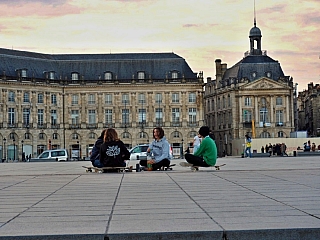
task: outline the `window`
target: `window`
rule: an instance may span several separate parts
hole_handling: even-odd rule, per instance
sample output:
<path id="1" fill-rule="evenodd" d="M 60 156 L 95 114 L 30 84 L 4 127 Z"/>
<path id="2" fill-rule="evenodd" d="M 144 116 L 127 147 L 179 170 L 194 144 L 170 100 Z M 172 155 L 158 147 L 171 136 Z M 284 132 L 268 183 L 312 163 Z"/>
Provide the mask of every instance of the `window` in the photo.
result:
<path id="1" fill-rule="evenodd" d="M 189 123 L 196 123 L 196 112 L 197 114 L 196 108 L 189 108 Z"/>
<path id="2" fill-rule="evenodd" d="M 78 95 L 72 95 L 71 104 L 74 105 L 78 105 L 79 101 L 78 103 L 79 97 Z"/>
<path id="3" fill-rule="evenodd" d="M 24 139 L 31 139 L 31 134 L 29 133 L 25 133 L 24 135 Z"/>
<path id="4" fill-rule="evenodd" d="M 79 80 L 79 74 L 75 72 L 71 74 L 71 79 L 74 80 Z"/>
<path id="5" fill-rule="evenodd" d="M 128 124 L 129 120 L 129 109 L 122 109 L 122 123 L 124 124 Z"/>
<path id="6" fill-rule="evenodd" d="M 260 111 L 260 122 L 264 123 L 268 122 L 268 112 L 267 108 L 261 108 Z"/>
<path id="7" fill-rule="evenodd" d="M 271 72 L 267 72 L 266 75 L 268 78 L 271 78 L 272 75 Z"/>
<path id="8" fill-rule="evenodd" d="M 122 135 L 122 139 L 123 138 L 129 139 L 130 138 L 130 134 L 128 132 L 124 132 Z"/>
<path id="9" fill-rule="evenodd" d="M 245 106 L 252 106 L 252 101 L 250 97 L 245 97 Z"/>
<path id="10" fill-rule="evenodd" d="M 11 91 L 8 93 L 8 101 L 11 102 L 15 102 L 15 93 Z"/>
<path id="11" fill-rule="evenodd" d="M 23 108 L 23 122 L 24 126 L 28 126 L 30 123 L 30 109 L 28 108 Z"/>
<path id="12" fill-rule="evenodd" d="M 112 105 L 112 95 L 110 94 L 106 94 L 105 97 L 105 104 L 108 105 Z"/>
<path id="13" fill-rule="evenodd" d="M 12 125 L 10 124 L 15 124 L 15 108 L 8 108 L 8 124 Z"/>
<path id="14" fill-rule="evenodd" d="M 283 123 L 283 111 L 281 110 L 276 110 L 276 121 L 277 125 L 282 125 Z"/>
<path id="15" fill-rule="evenodd" d="M 90 132 L 89 135 L 89 139 L 96 139 L 96 134 L 94 132 Z"/>
<path id="16" fill-rule="evenodd" d="M 129 100 L 129 94 L 123 94 L 122 97 L 122 104 L 129 104 L 130 103 Z"/>
<path id="17" fill-rule="evenodd" d="M 232 96 L 228 95 L 228 107 L 231 107 L 231 97 Z"/>
<path id="18" fill-rule="evenodd" d="M 276 100 L 276 105 L 278 106 L 282 106 L 282 97 L 277 97 Z"/>
<path id="19" fill-rule="evenodd" d="M 139 132 L 139 138 L 147 138 L 147 134 L 144 132 Z"/>
<path id="20" fill-rule="evenodd" d="M 71 110 L 71 116 L 72 124 L 79 124 L 79 110 Z"/>
<path id="21" fill-rule="evenodd" d="M 178 72 L 174 71 L 172 73 L 172 77 L 171 75 L 172 79 L 177 79 L 178 77 Z"/>
<path id="22" fill-rule="evenodd" d="M 94 110 L 88 110 L 88 123 L 91 124 L 95 124 L 96 122 L 96 111 Z"/>
<path id="23" fill-rule="evenodd" d="M 162 94 L 160 93 L 156 93 L 155 98 L 155 102 L 158 103 L 162 103 Z"/>
<path id="24" fill-rule="evenodd" d="M 38 96 L 38 103 L 42 104 L 43 102 L 44 104 L 44 95 L 41 93 L 39 93 Z"/>
<path id="25" fill-rule="evenodd" d="M 139 94 L 138 97 L 138 103 L 141 104 L 145 104 L 146 102 L 145 98 L 145 94 L 141 93 L 143 94 Z"/>
<path id="26" fill-rule="evenodd" d="M 52 135 L 52 139 L 53 139 L 57 140 L 58 138 L 58 134 L 57 133 L 53 133 Z"/>
<path id="27" fill-rule="evenodd" d="M 156 113 L 155 111 L 156 115 L 155 113 L 156 120 L 155 118 L 157 124 L 162 123 L 163 116 L 162 113 L 162 108 L 157 108 L 155 109 Z"/>
<path id="28" fill-rule="evenodd" d="M 51 110 L 51 123 L 52 125 L 56 125 L 57 123 L 57 111 L 55 110 Z"/>
<path id="29" fill-rule="evenodd" d="M 226 108 L 226 100 L 224 95 L 223 98 L 223 108 Z"/>
<path id="30" fill-rule="evenodd" d="M 180 109 L 178 108 L 172 108 L 172 122 L 179 122 L 180 120 Z"/>
<path id="31" fill-rule="evenodd" d="M 95 95 L 93 94 L 89 94 L 88 97 L 88 104 L 95 104 Z"/>
<path id="32" fill-rule="evenodd" d="M 43 125 L 44 123 L 44 110 L 42 109 L 38 109 L 38 125 Z"/>
<path id="33" fill-rule="evenodd" d="M 105 80 L 112 80 L 112 73 L 110 72 L 105 72 L 104 77 Z"/>
<path id="34" fill-rule="evenodd" d="M 196 103 L 196 93 L 189 93 L 189 103 Z"/>
<path id="35" fill-rule="evenodd" d="M 76 140 L 80 138 L 79 137 L 77 133 L 73 133 L 72 135 L 72 139 Z"/>
<path id="36" fill-rule="evenodd" d="M 40 141 L 41 140 L 45 139 L 45 134 L 44 133 L 40 133 L 39 136 Z"/>
<path id="37" fill-rule="evenodd" d="M 145 79 L 145 72 L 138 72 L 138 79 L 141 80 Z"/>
<path id="38" fill-rule="evenodd" d="M 279 131 L 278 133 L 278 137 L 284 137 L 284 132 L 283 131 Z"/>
<path id="39" fill-rule="evenodd" d="M 49 78 L 50 80 L 54 80 L 55 78 L 55 72 L 54 71 L 50 71 L 49 74 Z"/>
<path id="40" fill-rule="evenodd" d="M 30 94 L 27 92 L 25 92 L 23 96 L 23 102 L 26 103 L 30 103 Z"/>
<path id="41" fill-rule="evenodd" d="M 139 109 L 138 111 L 139 111 L 138 117 L 139 119 L 138 118 L 140 125 L 142 123 L 146 123 L 146 109 Z"/>
<path id="42" fill-rule="evenodd" d="M 214 111 L 215 109 L 214 103 L 214 99 L 212 99 L 211 102 L 211 111 Z"/>
<path id="43" fill-rule="evenodd" d="M 173 138 L 180 138 L 180 133 L 178 131 L 174 131 L 173 134 Z"/>
<path id="44" fill-rule="evenodd" d="M 249 110 L 244 110 L 243 117 L 243 122 L 251 122 L 252 120 L 252 112 Z"/>
<path id="45" fill-rule="evenodd" d="M 179 103 L 179 93 L 173 93 L 172 96 L 172 103 Z"/>
<path id="46" fill-rule="evenodd" d="M 27 69 L 21 69 L 21 76 L 22 78 L 26 78 L 27 76 Z"/>
<path id="47" fill-rule="evenodd" d="M 111 124 L 112 122 L 112 109 L 106 109 L 105 112 L 105 123 L 107 124 Z"/>
<path id="48" fill-rule="evenodd" d="M 56 94 L 52 94 L 51 97 L 51 104 L 56 105 L 57 103 L 57 95 Z"/>

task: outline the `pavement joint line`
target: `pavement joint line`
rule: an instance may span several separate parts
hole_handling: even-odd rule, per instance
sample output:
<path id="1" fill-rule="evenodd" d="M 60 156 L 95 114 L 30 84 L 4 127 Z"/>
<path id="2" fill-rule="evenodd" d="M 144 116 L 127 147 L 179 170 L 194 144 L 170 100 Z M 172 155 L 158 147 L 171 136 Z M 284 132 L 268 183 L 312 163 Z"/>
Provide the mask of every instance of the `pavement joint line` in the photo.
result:
<path id="1" fill-rule="evenodd" d="M 80 177 L 82 175 L 77 175 L 79 176 L 71 180 L 67 183 L 62 186 L 49 194 L 37 202 L 33 204 L 21 212 L 16 215 L 0 226 L 1 227 L 2 227 L 9 223 L 18 217 L 22 214 L 29 210 L 33 207 L 41 202 L 54 194 L 58 191 L 65 187 L 66 186 Z M 27 180 L 19 182 L 19 183 L 24 182 L 29 180 L 31 179 L 27 179 Z M 32 179 L 36 178 L 35 176 L 34 178 L 30 178 Z M 14 183 L 13 187 L 15 185 Z"/>
<path id="2" fill-rule="evenodd" d="M 320 217 L 316 216 L 305 211 L 295 207 L 289 204 L 287 204 L 274 198 L 268 196 L 264 194 L 260 193 L 241 184 L 239 184 L 230 180 L 226 179 L 222 177 L 212 173 L 214 175 L 226 181 L 234 184 L 238 186 L 248 190 L 262 196 L 274 201 L 278 203 L 282 204 L 298 211 L 315 218 L 318 219 L 320 219 Z"/>
<path id="3" fill-rule="evenodd" d="M 264 176 L 279 180 L 281 180 L 287 182 L 292 183 L 303 186 L 308 187 L 312 189 L 316 189 L 319 190 L 320 188 L 314 187 L 304 184 L 302 184 L 299 182 L 292 181 L 285 179 L 274 176 L 269 175 L 265 174 L 261 174 L 261 175 L 265 175 Z"/>
<path id="4" fill-rule="evenodd" d="M 11 187 L 22 183 L 30 180 L 31 179 L 35 179 L 37 177 L 35 176 L 33 177 L 32 178 L 23 180 L 24 181 L 17 182 L 11 185 L 9 185 L 5 187 L 0 189 L 0 191 L 6 189 L 6 188 L 10 188 Z"/>
<path id="5" fill-rule="evenodd" d="M 220 224 L 215 220 L 208 213 L 204 208 L 200 206 L 200 204 L 195 201 L 179 184 L 169 175 L 171 174 L 166 173 L 171 180 L 186 194 L 189 198 L 191 200 L 205 213 L 208 217 L 220 227 L 223 231 L 223 235 L 225 235 L 226 231 L 222 225 Z"/>
<path id="6" fill-rule="evenodd" d="M 112 221 L 113 214 L 115 207 L 120 191 L 124 177 L 126 172 L 124 170 L 122 173 L 121 181 L 120 181 L 118 189 L 115 197 L 114 202 L 113 204 L 110 212 L 108 221 L 105 232 L 105 239 L 108 239 L 108 233 L 111 221 Z"/>

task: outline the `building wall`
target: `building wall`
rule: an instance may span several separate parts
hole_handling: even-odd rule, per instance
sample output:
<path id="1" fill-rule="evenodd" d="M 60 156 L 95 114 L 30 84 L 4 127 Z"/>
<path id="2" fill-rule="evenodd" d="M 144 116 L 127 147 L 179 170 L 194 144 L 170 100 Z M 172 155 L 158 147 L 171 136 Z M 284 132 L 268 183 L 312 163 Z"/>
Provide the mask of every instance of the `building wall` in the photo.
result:
<path id="1" fill-rule="evenodd" d="M 141 143 L 148 143 L 152 141 L 152 129 L 159 125 L 163 127 L 168 140 L 174 148 L 179 148 L 183 145 L 184 150 L 204 123 L 203 110 L 203 79 L 199 78 L 199 82 L 185 82 L 181 79 L 173 83 L 155 83 L 151 82 L 143 83 L 85 84 L 74 84 L 64 85 L 45 83 L 36 83 L 29 81 L 6 80 L 0 81 L 0 120 L 1 124 L 0 143 L 0 156 L 4 157 L 4 150 L 7 158 L 12 157 L 15 148 L 16 159 L 22 157 L 22 144 L 25 154 L 35 157 L 45 149 L 56 147 L 65 148 L 72 154 L 72 150 L 81 150 L 80 158 L 87 157 L 90 149 L 103 129 L 109 127 L 115 127 L 121 139 L 129 148 Z M 163 115 L 162 124 L 156 121 L 155 112 L 159 105 L 155 100 L 155 94 L 162 93 L 162 101 L 160 105 Z M 8 108 L 15 108 L 15 124 L 9 125 L 8 120 Z M 30 121 L 29 125 L 23 124 L 23 108 L 30 109 Z M 112 109 L 112 124 L 105 124 L 105 109 Z M 88 124 L 88 110 L 94 110 L 96 114 L 96 120 L 94 124 Z M 71 110 L 79 110 L 79 120 L 78 124 L 72 124 Z M 179 122 L 172 122 L 172 108 L 179 108 Z M 139 109 L 145 109 L 146 117 L 144 124 L 139 123 Z M 196 121 L 190 121 L 189 116 L 189 108 L 196 108 Z M 123 123 L 122 112 L 125 108 L 129 110 L 128 122 Z M 51 115 L 51 110 L 57 110 L 57 124 L 52 124 Z M 38 112 L 43 108 L 44 115 L 43 124 L 38 124 Z M 30 103 L 23 103 L 23 97 L 25 92 L 30 93 Z M 105 94 L 112 94 L 112 104 L 106 104 L 105 99 Z M 144 104 L 138 102 L 138 94 L 145 94 L 146 98 Z M 179 103 L 172 102 L 172 93 L 179 94 Z M 79 104 L 72 104 L 72 95 L 79 95 Z M 8 101 L 8 92 L 13 92 L 16 96 L 13 102 Z M 124 104 L 122 100 L 122 94 L 129 94 L 129 102 Z M 196 102 L 189 102 L 189 93 L 194 93 L 196 97 Z M 38 93 L 44 94 L 44 103 L 38 103 Z M 52 95 L 56 95 L 56 104 L 52 104 Z M 88 95 L 94 96 L 94 101 L 88 102 Z"/>

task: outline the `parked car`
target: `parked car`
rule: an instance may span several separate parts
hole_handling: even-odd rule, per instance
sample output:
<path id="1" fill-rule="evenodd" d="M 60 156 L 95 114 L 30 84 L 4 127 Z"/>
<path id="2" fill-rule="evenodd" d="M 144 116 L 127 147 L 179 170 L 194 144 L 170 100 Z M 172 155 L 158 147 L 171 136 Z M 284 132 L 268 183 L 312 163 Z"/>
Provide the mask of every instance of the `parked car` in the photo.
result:
<path id="1" fill-rule="evenodd" d="M 66 149 L 56 149 L 52 150 L 46 150 L 40 154 L 37 158 L 38 159 L 56 159 L 56 161 L 68 161 L 68 153 Z"/>
<path id="2" fill-rule="evenodd" d="M 141 156 L 146 157 L 147 155 L 147 150 L 149 146 L 148 144 L 140 144 L 142 145 L 138 145 L 129 150 L 130 154 L 130 160 L 138 160 L 138 158 Z M 136 156 L 140 156 L 138 157 Z"/>

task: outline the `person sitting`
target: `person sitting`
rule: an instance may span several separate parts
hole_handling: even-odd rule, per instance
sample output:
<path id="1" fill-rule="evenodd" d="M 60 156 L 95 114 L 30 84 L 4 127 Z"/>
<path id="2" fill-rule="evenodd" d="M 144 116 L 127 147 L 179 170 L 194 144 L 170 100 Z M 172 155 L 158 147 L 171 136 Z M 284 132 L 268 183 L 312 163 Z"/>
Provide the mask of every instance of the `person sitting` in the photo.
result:
<path id="1" fill-rule="evenodd" d="M 104 166 L 103 165 L 99 160 L 100 154 L 99 155 L 101 144 L 102 146 L 104 136 L 106 129 L 104 129 L 101 133 L 101 134 L 96 141 L 91 151 L 90 160 L 92 162 L 92 166 L 100 168 Z"/>
<path id="2" fill-rule="evenodd" d="M 148 167 L 148 164 L 150 164 L 153 171 L 157 170 L 163 167 L 169 167 L 171 158 L 170 153 L 170 146 L 164 135 L 164 131 L 161 127 L 157 127 L 153 129 L 153 136 L 154 140 L 149 144 L 149 147 L 147 151 L 149 156 L 150 154 L 151 156 L 152 160 L 140 160 L 140 165 L 144 167 Z"/>
<path id="3" fill-rule="evenodd" d="M 213 139 L 209 136 L 209 131 L 210 133 L 209 127 L 205 126 L 202 126 L 199 130 L 199 135 L 201 136 L 202 140 L 200 146 L 197 150 L 197 151 L 192 154 L 187 153 L 185 156 L 187 163 L 185 162 L 180 163 L 181 166 L 191 166 L 208 167 L 213 166 L 216 164 L 217 156 L 217 148 L 215 143 Z"/>
<path id="4" fill-rule="evenodd" d="M 103 142 L 100 148 L 99 154 L 100 154 L 99 158 L 100 162 L 103 166 L 104 167 L 124 167 L 127 165 L 126 164 L 125 160 L 129 160 L 130 156 L 130 153 L 124 144 L 118 137 L 116 130 L 112 128 L 109 128 L 105 130 L 105 131 L 103 139 Z"/>

